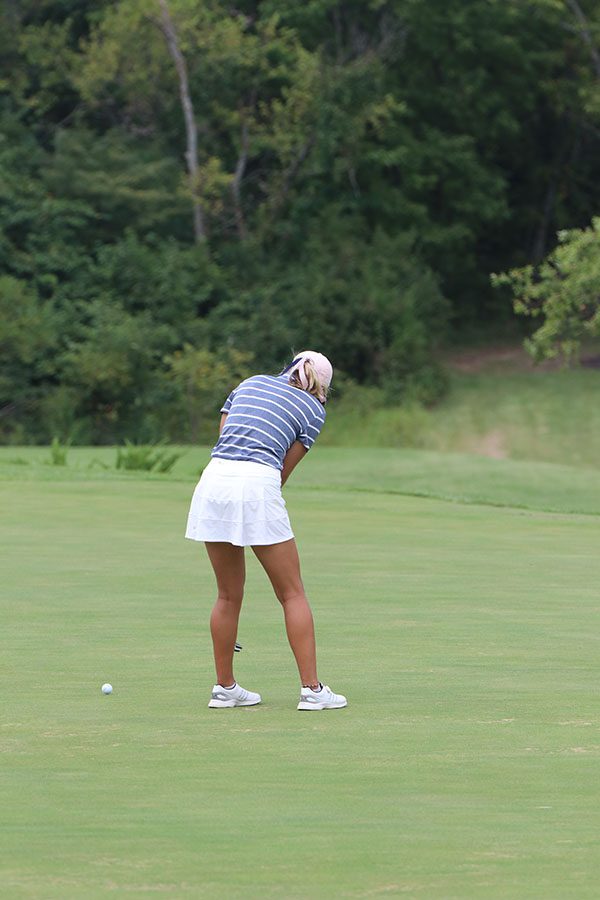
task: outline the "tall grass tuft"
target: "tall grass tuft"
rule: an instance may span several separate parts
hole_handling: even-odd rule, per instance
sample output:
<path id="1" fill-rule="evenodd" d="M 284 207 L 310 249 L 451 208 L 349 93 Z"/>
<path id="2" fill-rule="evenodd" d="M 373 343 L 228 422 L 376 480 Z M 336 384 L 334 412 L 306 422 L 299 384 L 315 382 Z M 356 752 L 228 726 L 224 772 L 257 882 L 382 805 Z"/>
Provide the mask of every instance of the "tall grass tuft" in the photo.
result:
<path id="1" fill-rule="evenodd" d="M 55 436 L 52 440 L 50 447 L 50 457 L 49 464 L 56 466 L 67 466 L 67 456 L 70 445 L 70 441 L 63 443 Z"/>
<path id="2" fill-rule="evenodd" d="M 170 452 L 163 442 L 146 445 L 138 445 L 125 439 L 125 446 L 117 448 L 116 468 L 126 470 L 151 471 L 162 473 L 168 473 L 183 454 L 179 452 Z"/>

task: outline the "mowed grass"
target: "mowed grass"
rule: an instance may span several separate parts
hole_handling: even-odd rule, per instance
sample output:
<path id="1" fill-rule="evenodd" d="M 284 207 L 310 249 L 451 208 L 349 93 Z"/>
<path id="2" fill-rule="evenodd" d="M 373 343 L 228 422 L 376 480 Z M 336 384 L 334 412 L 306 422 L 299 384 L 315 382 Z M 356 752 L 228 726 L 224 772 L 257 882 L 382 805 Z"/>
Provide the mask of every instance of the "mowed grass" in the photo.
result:
<path id="1" fill-rule="evenodd" d="M 422 451 L 413 449 L 318 447 L 311 451 L 310 463 L 299 467 L 288 489 L 399 494 L 497 506 L 505 506 L 556 512 L 598 514 L 600 510 L 600 470 L 528 461 L 497 460 L 478 455 Z M 68 465 L 62 468 L 49 465 L 50 451 L 45 447 L 26 448 L 1 447 L 0 452 L 0 479 L 21 481 L 90 480 L 110 483 L 121 482 L 131 483 L 141 478 L 165 484 L 166 475 L 115 470 L 116 452 L 114 448 L 73 447 L 68 450 Z M 194 483 L 199 473 L 210 457 L 209 448 L 177 447 L 181 455 L 168 479 Z"/>
<path id="2" fill-rule="evenodd" d="M 321 677 L 349 697 L 348 709 L 316 714 L 296 712 L 297 682 L 278 607 L 256 562 L 248 555 L 248 588 L 239 635 L 245 651 L 236 658 L 238 680 L 264 694 L 261 707 L 219 711 L 206 709 L 213 674 L 207 620 L 215 589 L 202 548 L 181 539 L 195 472 L 207 453 L 190 451 L 171 476 L 119 475 L 86 467 L 95 450 L 73 455 L 66 470 L 42 465 L 39 449 L 2 451 L 2 673 L 0 894 L 10 898 L 86 898 L 113 896 L 239 898 L 315 898 L 401 896 L 428 898 L 597 898 L 600 875 L 600 700 L 598 686 L 600 643 L 600 510 L 595 473 L 548 466 L 527 494 L 529 471 L 507 461 L 474 460 L 470 485 L 468 457 L 451 457 L 445 482 L 439 454 L 314 449 L 285 490 L 317 622 Z M 106 680 L 115 687 L 109 698 L 99 692 Z M 568 499 L 569 472 L 575 489 Z M 571 514 L 546 512 L 569 507 Z"/>

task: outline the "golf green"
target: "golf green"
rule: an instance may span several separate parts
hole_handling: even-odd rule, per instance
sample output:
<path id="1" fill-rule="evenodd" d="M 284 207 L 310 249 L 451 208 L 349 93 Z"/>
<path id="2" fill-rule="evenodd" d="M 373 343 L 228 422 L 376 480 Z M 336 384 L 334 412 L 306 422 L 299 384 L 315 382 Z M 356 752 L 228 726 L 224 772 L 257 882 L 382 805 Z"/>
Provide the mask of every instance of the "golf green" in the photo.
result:
<path id="1" fill-rule="evenodd" d="M 511 463 L 489 466 L 490 497 L 501 470 L 504 507 L 411 496 L 401 472 L 420 461 L 419 493 L 440 480 L 439 456 L 394 455 L 398 491 L 380 475 L 394 451 L 343 451 L 355 478 L 341 478 L 340 457 L 325 450 L 314 459 L 319 483 L 311 483 L 309 458 L 285 491 L 317 624 L 321 679 L 349 697 L 347 710 L 299 713 L 297 679 L 278 606 L 259 566 L 249 553 L 247 591 L 239 638 L 245 649 L 236 658 L 238 681 L 264 695 L 261 707 L 227 710 L 207 709 L 213 673 L 207 621 L 215 590 L 203 548 L 181 538 L 194 477 L 99 473 L 12 465 L 0 483 L 2 574 L 0 894 L 9 898 L 87 898 L 104 897 L 311 898 L 399 896 L 432 898 L 597 898 L 600 879 L 600 700 L 598 669 L 600 654 L 600 519 L 583 497 L 580 515 L 510 507 L 506 493 Z M 557 504 L 564 502 L 568 471 L 556 466 Z M 552 508 L 552 466 L 545 468 L 544 509 Z M 485 473 L 478 472 L 477 497 L 485 495 Z M 100 692 L 107 680 L 115 689 L 109 697 Z M 515 464 L 515 481 L 523 477 L 523 464 Z"/>

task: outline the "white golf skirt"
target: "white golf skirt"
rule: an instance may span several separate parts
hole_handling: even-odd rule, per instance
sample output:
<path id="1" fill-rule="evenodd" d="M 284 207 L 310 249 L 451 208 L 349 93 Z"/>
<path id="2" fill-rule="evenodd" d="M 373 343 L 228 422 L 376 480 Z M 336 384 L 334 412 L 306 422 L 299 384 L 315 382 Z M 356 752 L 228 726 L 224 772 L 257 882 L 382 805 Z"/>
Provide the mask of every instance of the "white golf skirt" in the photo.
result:
<path id="1" fill-rule="evenodd" d="M 281 474 L 276 468 L 258 463 L 212 458 L 203 472 L 192 497 L 185 537 L 197 541 L 227 542 L 237 546 L 270 545 L 294 538 L 281 489 Z"/>

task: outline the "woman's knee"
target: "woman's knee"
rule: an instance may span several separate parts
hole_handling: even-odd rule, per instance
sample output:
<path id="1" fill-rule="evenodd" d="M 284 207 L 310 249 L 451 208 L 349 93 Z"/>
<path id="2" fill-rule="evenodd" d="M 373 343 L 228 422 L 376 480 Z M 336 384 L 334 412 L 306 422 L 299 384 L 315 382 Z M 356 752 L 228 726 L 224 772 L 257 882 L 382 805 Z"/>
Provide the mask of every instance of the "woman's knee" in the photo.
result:
<path id="1" fill-rule="evenodd" d="M 217 603 L 229 606 L 240 606 L 243 600 L 243 590 L 219 589 L 217 597 Z"/>
<path id="2" fill-rule="evenodd" d="M 299 588 L 280 589 L 275 592 L 278 600 L 282 606 L 291 605 L 297 603 L 309 603 L 303 588 Z"/>

